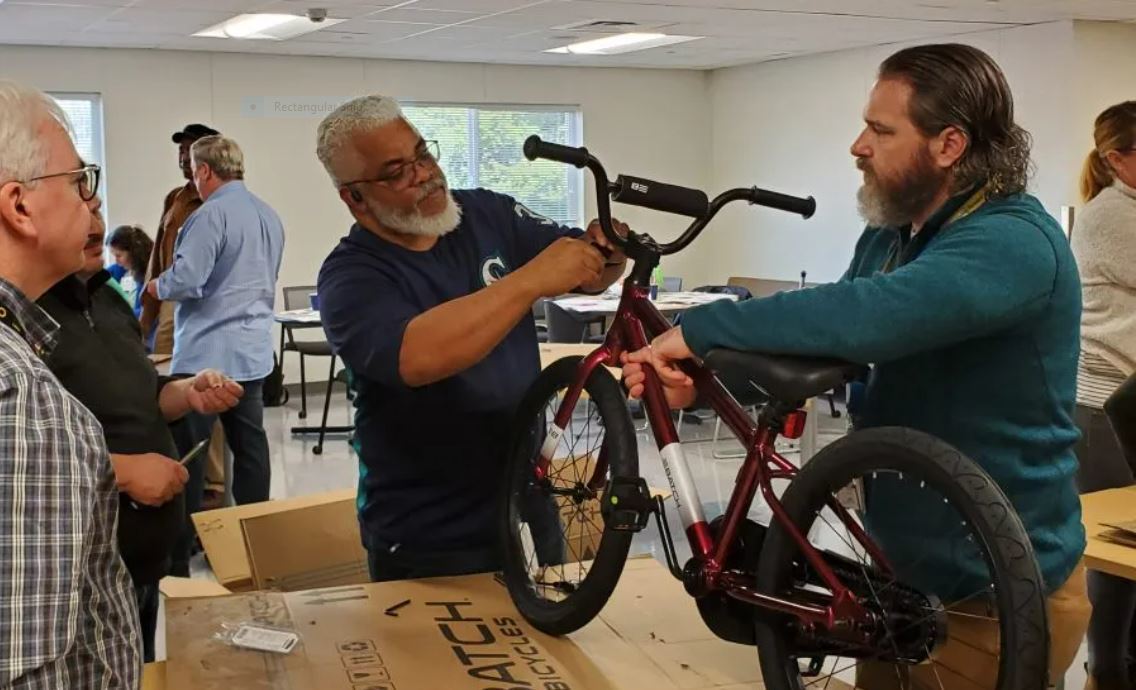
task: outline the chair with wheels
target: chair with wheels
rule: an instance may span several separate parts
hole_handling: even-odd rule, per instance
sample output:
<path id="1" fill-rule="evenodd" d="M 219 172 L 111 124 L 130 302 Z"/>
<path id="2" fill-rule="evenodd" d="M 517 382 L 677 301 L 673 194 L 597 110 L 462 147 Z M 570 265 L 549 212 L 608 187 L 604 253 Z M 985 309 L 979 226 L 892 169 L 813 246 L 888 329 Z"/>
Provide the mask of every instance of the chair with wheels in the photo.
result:
<path id="1" fill-rule="evenodd" d="M 298 353 L 300 363 L 301 407 L 299 418 L 305 419 L 307 414 L 306 401 L 306 380 L 305 357 L 330 357 L 334 355 L 326 339 L 314 340 L 295 340 L 294 331 L 301 330 L 322 329 L 321 324 L 291 324 L 283 323 L 281 327 L 280 360 L 283 367 L 284 353 L 289 351 Z M 310 307 L 309 295 L 316 291 L 316 286 L 292 286 L 283 288 L 284 308 L 288 311 Z"/>

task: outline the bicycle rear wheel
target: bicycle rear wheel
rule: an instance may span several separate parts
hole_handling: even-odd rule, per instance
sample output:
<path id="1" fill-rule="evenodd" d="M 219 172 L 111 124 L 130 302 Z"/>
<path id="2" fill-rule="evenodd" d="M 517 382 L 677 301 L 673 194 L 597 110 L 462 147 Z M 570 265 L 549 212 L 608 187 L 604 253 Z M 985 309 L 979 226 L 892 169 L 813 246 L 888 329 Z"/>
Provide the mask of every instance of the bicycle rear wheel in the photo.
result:
<path id="1" fill-rule="evenodd" d="M 604 489 L 614 477 L 635 478 L 639 474 L 636 441 L 624 394 L 615 378 L 601 366 L 591 373 L 558 445 L 546 478 L 538 479 L 535 472 L 541 449 L 566 392 L 576 378 L 580 357 L 561 358 L 543 371 L 520 404 L 507 470 L 506 491 L 501 524 L 505 556 L 504 577 L 511 596 L 520 613 L 538 630 L 555 635 L 570 633 L 591 621 L 607 601 L 619 580 L 633 536 L 631 532 L 612 530 L 605 522 L 600 507 Z"/>
<path id="2" fill-rule="evenodd" d="M 1049 643 L 1043 583 L 1028 536 L 1008 499 L 983 470 L 948 444 L 923 433 L 901 428 L 880 428 L 853 433 L 821 451 L 803 467 L 783 494 L 782 503 L 792 521 L 835 569 L 841 580 L 877 618 L 873 630 L 842 631 L 810 629 L 789 616 L 758 614 L 755 633 L 765 685 L 771 690 L 827 687 L 835 679 L 870 689 L 935 690 L 964 687 L 975 690 L 1039 690 L 1046 687 Z M 775 520 L 766 537 L 755 580 L 760 591 L 821 601 L 830 594 L 785 527 Z M 840 510 L 855 524 L 863 527 L 890 565 L 879 563 L 851 534 Z M 896 500 L 910 509 L 895 514 Z"/>

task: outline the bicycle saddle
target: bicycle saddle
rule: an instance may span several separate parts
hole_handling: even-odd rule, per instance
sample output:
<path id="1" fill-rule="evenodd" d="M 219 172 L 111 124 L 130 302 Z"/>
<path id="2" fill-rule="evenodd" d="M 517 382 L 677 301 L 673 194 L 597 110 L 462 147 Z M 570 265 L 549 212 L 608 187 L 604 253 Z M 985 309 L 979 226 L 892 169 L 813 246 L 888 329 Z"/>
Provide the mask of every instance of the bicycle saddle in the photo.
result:
<path id="1" fill-rule="evenodd" d="M 837 359 L 776 355 L 721 349 L 713 349 L 706 355 L 705 363 L 719 378 L 728 390 L 735 390 L 750 383 L 758 387 L 775 399 L 788 403 L 796 403 L 829 391 L 859 377 L 867 372 L 867 367 Z"/>

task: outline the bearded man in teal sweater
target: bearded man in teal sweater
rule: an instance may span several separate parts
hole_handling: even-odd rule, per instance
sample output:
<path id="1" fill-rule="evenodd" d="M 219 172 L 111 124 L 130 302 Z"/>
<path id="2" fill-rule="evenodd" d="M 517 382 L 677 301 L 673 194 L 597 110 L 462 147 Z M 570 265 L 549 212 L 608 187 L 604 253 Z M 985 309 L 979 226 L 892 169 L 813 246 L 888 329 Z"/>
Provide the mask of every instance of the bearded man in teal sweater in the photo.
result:
<path id="1" fill-rule="evenodd" d="M 625 381 L 634 396 L 642 392 L 645 364 L 655 367 L 673 407 L 684 407 L 695 400 L 691 381 L 674 363 L 720 348 L 776 354 L 835 357 L 873 366 L 857 427 L 904 426 L 944 439 L 980 464 L 1008 495 L 1029 533 L 1046 587 L 1051 639 L 1050 678 L 1058 681 L 1074 659 L 1089 616 L 1082 557 L 1086 541 L 1075 484 L 1077 428 L 1073 420 L 1081 299 L 1077 267 L 1060 227 L 1035 198 L 1026 193 L 1031 138 L 1014 121 L 1012 95 L 1001 69 L 982 51 L 963 45 L 931 45 L 902 50 L 883 62 L 864 114 L 866 126 L 850 150 L 865 179 L 858 198 L 867 225 L 846 274 L 836 283 L 738 303 L 720 302 L 685 313 L 681 326 L 662 334 L 647 349 L 625 356 Z M 951 553 L 941 540 L 936 553 L 935 510 L 912 496 L 890 496 L 888 510 L 870 525 L 899 556 L 939 559 L 944 578 L 951 576 Z M 971 668 L 974 687 L 994 687 L 980 668 Z"/>

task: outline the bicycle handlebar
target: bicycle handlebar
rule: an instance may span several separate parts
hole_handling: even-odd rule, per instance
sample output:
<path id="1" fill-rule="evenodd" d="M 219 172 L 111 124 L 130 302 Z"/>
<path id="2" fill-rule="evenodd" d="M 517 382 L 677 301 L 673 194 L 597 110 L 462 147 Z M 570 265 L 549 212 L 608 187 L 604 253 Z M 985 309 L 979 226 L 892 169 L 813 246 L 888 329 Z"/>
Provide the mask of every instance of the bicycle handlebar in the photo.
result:
<path id="1" fill-rule="evenodd" d="M 583 147 L 571 147 L 542 141 L 539 136 L 533 135 L 526 140 L 523 147 L 524 155 L 531 161 L 539 158 L 567 164 L 579 168 L 587 167 L 595 177 L 599 221 L 608 240 L 624 251 L 637 237 L 633 232 L 628 238 L 618 235 L 612 226 L 609 199 L 619 202 L 690 217 L 695 219 L 677 240 L 657 246 L 658 255 L 669 255 L 682 250 L 692 242 L 722 207 L 731 202 L 743 200 L 751 204 L 798 214 L 807 219 L 815 213 L 816 203 L 813 197 L 801 198 L 753 187 L 727 190 L 710 201 L 704 191 L 622 175 L 610 184 L 603 165 Z"/>
<path id="2" fill-rule="evenodd" d="M 641 178 L 619 175 L 612 186 L 611 197 L 613 201 L 649 208 L 660 211 L 697 218 L 706 214 L 710 205 L 707 195 L 702 191 L 679 186 L 661 183 Z"/>
<path id="3" fill-rule="evenodd" d="M 523 147 L 524 154 L 530 161 L 540 158 L 571 165 L 577 168 L 584 168 L 591 157 L 586 148 L 582 147 L 571 147 L 543 141 L 539 136 L 534 135 L 527 138 Z"/>

